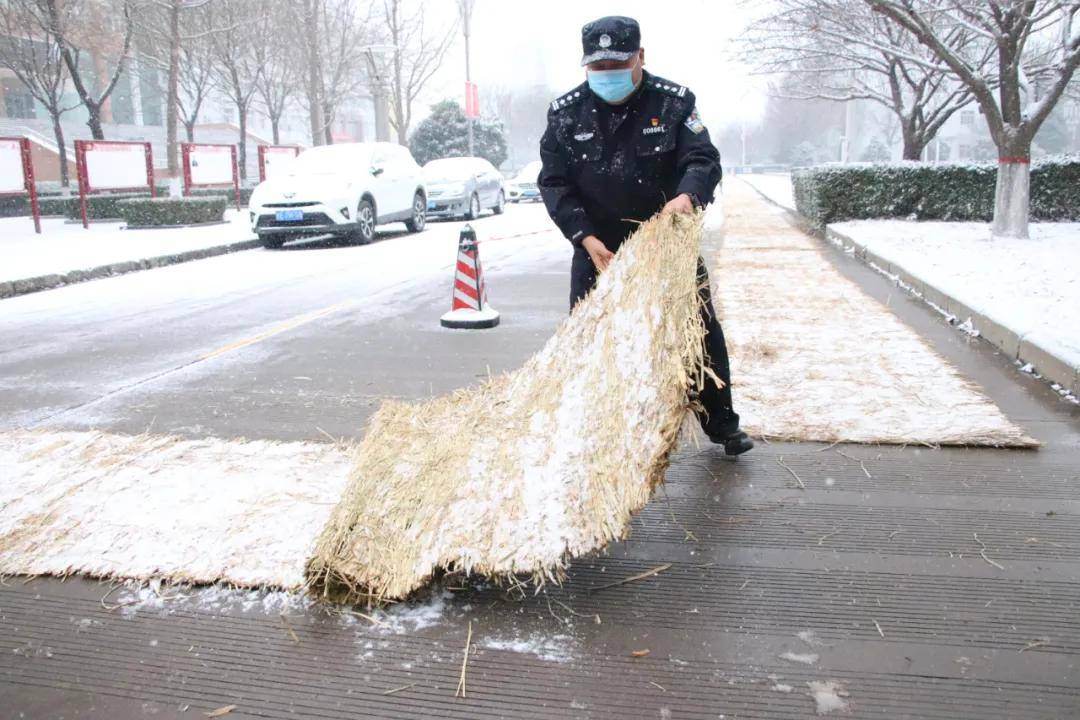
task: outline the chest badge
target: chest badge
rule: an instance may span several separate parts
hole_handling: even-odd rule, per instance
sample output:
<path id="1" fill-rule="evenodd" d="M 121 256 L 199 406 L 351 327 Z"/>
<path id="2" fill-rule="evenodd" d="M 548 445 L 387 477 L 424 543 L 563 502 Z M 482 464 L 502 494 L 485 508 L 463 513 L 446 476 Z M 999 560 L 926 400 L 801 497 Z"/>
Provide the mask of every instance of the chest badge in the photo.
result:
<path id="1" fill-rule="evenodd" d="M 585 132 L 583 133 L 579 133 L 574 135 L 574 139 L 580 142 L 584 142 L 593 138 L 595 134 L 594 132 Z"/>
<path id="2" fill-rule="evenodd" d="M 653 118 L 650 126 L 643 128 L 642 133 L 644 135 L 654 135 L 666 133 L 667 129 L 665 125 L 658 124 L 658 119 Z"/>
<path id="3" fill-rule="evenodd" d="M 655 117 L 653 117 L 650 122 L 651 126 L 655 127 L 659 125 L 659 118 Z"/>

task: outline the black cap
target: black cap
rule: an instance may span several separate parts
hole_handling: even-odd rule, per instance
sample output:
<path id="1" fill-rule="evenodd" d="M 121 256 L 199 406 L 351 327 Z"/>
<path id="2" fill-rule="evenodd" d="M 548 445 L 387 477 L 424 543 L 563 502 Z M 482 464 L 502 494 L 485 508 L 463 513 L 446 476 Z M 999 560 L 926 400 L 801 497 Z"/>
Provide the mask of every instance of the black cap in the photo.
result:
<path id="1" fill-rule="evenodd" d="M 583 57 L 581 63 L 582 67 L 594 62 L 606 60 L 626 61 L 640 50 L 640 27 L 636 20 L 623 16 L 607 16 L 583 25 L 582 34 Z"/>

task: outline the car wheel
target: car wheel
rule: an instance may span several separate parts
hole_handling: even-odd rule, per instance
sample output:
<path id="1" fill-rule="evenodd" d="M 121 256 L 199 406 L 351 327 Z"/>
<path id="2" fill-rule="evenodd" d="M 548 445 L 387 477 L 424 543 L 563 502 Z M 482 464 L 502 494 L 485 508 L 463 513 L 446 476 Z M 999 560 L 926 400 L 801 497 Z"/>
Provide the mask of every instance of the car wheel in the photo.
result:
<path id="1" fill-rule="evenodd" d="M 468 220 L 474 220 L 479 217 L 481 211 L 479 197 L 474 193 L 471 198 L 468 212 L 465 217 Z"/>
<path id="2" fill-rule="evenodd" d="M 497 203 L 493 208 L 493 212 L 497 215 L 502 214 L 504 210 L 505 206 L 506 200 L 504 192 L 500 190 L 498 196 Z"/>
<path id="3" fill-rule="evenodd" d="M 264 235 L 259 238 L 264 248 L 269 249 L 280 249 L 287 240 L 286 236 L 280 235 Z"/>
<path id="4" fill-rule="evenodd" d="M 423 194 L 418 192 L 414 197 L 413 206 L 413 213 L 411 218 L 404 222 L 409 232 L 417 233 L 423 230 L 426 224 L 426 202 Z"/>
<path id="5" fill-rule="evenodd" d="M 357 227 L 351 234 L 350 238 L 353 244 L 365 244 L 373 242 L 376 220 L 373 204 L 368 200 L 362 199 L 358 206 L 356 215 L 357 223 Z"/>

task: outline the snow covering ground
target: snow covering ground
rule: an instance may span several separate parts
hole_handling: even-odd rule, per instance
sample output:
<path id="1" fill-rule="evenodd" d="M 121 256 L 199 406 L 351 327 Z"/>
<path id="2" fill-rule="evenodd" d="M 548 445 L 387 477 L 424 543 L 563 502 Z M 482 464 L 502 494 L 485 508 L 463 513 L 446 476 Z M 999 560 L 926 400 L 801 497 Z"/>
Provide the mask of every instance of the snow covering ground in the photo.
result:
<path id="1" fill-rule="evenodd" d="M 790 174 L 786 173 L 762 174 L 741 175 L 737 176 L 739 180 L 742 180 L 774 202 L 786 208 L 795 210 L 795 204 Z"/>
<path id="2" fill-rule="evenodd" d="M 1073 367 L 1080 367 L 1080 251 L 1080 223 L 1032 223 L 1030 240 L 991 238 L 989 227 L 986 223 L 918 222 L 899 220 L 874 220 L 838 223 L 830 226 L 890 263 L 903 268 L 906 272 L 1012 331 Z"/>
<path id="3" fill-rule="evenodd" d="M 80 223 L 50 218 L 42 219 L 42 235 L 35 234 L 31 219 L 24 217 L 0 219 L 0 255 L 4 260 L 0 268 L 0 282 L 89 269 L 119 262 L 133 261 L 235 243 L 254 239 L 244 212 L 228 209 L 225 216 L 227 223 L 199 227 L 128 230 L 123 222 L 94 222 L 85 230 Z"/>

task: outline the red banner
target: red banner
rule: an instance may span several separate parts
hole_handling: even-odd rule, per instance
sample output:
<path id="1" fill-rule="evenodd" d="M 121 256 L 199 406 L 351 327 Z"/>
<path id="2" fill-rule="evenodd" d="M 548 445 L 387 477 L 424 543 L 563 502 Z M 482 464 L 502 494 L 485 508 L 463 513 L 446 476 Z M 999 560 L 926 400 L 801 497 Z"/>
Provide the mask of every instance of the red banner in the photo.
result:
<path id="1" fill-rule="evenodd" d="M 480 117 L 480 108 L 478 87 L 476 83 L 472 82 L 466 82 L 465 87 L 465 117 L 471 119 L 476 119 Z"/>

